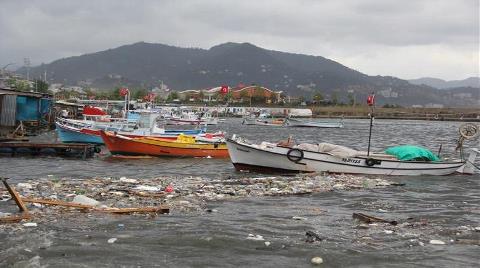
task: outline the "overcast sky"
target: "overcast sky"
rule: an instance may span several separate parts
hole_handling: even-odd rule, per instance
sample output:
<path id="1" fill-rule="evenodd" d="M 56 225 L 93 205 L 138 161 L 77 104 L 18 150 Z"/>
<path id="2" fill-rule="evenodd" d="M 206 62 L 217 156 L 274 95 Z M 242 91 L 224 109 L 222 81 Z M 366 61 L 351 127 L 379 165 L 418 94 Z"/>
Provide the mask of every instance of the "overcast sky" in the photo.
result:
<path id="1" fill-rule="evenodd" d="M 10 63 L 9 69 L 23 66 L 24 58 L 28 57 L 33 65 L 50 62 L 56 59 L 104 50 L 141 41 L 187 47 L 207 48 L 225 42 L 248 42 L 267 49 L 322 56 L 335 60 L 349 67 L 370 75 L 391 75 L 406 79 L 429 76 L 450 80 L 479 75 L 479 0 L 273 0 L 170 0 L 130 0 L 0 0 L 0 68 Z"/>

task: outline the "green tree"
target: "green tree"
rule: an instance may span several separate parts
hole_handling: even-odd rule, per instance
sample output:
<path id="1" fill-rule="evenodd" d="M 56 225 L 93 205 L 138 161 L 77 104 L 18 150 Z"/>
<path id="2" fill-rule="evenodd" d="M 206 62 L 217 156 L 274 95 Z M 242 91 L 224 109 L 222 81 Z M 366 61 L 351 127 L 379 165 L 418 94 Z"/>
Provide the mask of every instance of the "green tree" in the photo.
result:
<path id="1" fill-rule="evenodd" d="M 34 80 L 34 83 L 35 89 L 37 92 L 48 93 L 49 84 L 45 82 L 45 81 L 37 79 L 38 80 Z"/>
<path id="2" fill-rule="evenodd" d="M 233 94 L 230 90 L 226 95 L 225 93 L 225 99 L 227 103 L 231 102 L 233 98 Z"/>
<path id="3" fill-rule="evenodd" d="M 320 90 L 319 90 L 315 91 L 315 92 L 313 96 L 313 99 L 317 105 L 318 104 L 324 99 L 322 94 L 321 94 Z"/>
<path id="4" fill-rule="evenodd" d="M 20 91 L 29 91 L 30 89 L 30 85 L 28 81 L 27 80 L 23 80 L 14 78 L 10 78 L 7 82 L 9 86 L 16 89 Z"/>
<path id="5" fill-rule="evenodd" d="M 143 99 L 148 93 L 149 92 L 145 89 L 136 89 L 132 90 L 134 91 L 132 95 L 131 99 Z"/>
<path id="6" fill-rule="evenodd" d="M 265 103 L 266 97 L 265 99 L 264 93 L 264 89 L 263 91 L 260 87 L 256 87 L 254 90 L 253 95 L 253 101 L 256 103 Z"/>
<path id="7" fill-rule="evenodd" d="M 200 90 L 198 94 L 198 98 L 200 102 L 203 102 L 204 101 L 205 95 L 203 91 L 204 90 Z"/>
<path id="8" fill-rule="evenodd" d="M 178 93 L 176 91 L 172 91 L 172 93 L 171 91 L 167 97 L 167 101 L 172 101 L 176 99 L 178 99 Z"/>
<path id="9" fill-rule="evenodd" d="M 333 92 L 332 97 L 332 101 L 331 99 L 332 104 L 336 106 L 338 103 L 338 97 L 337 92 Z"/>
<path id="10" fill-rule="evenodd" d="M 240 97 L 243 103 L 243 101 L 249 101 L 251 97 L 250 95 L 249 97 L 249 93 L 245 90 L 242 90 L 240 93 Z"/>
<path id="11" fill-rule="evenodd" d="M 351 93 L 348 94 L 349 105 L 354 106 L 355 104 L 355 98 L 353 94 Z"/>

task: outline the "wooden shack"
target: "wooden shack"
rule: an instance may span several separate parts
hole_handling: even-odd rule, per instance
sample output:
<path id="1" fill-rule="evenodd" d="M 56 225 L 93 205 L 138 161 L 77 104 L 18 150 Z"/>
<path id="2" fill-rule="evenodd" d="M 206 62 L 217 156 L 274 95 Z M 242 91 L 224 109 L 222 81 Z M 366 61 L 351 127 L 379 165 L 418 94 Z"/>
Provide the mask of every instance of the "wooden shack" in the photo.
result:
<path id="1" fill-rule="evenodd" d="M 21 129 L 24 133 L 22 134 L 36 134 L 40 129 L 48 127 L 53 121 L 52 108 L 52 102 L 51 95 L 43 93 L 18 91 L 12 89 L 0 88 L 0 136 L 5 136 Z"/>

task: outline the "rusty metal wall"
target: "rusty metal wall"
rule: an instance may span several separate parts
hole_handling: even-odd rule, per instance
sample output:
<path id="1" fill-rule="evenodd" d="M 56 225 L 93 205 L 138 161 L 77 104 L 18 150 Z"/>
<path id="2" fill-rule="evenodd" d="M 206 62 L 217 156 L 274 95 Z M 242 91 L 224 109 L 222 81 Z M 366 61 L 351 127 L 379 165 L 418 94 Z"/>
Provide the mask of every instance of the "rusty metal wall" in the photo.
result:
<path id="1" fill-rule="evenodd" d="M 4 94 L 0 94 L 0 126 L 3 126 L 14 127 L 16 122 L 16 95 Z"/>

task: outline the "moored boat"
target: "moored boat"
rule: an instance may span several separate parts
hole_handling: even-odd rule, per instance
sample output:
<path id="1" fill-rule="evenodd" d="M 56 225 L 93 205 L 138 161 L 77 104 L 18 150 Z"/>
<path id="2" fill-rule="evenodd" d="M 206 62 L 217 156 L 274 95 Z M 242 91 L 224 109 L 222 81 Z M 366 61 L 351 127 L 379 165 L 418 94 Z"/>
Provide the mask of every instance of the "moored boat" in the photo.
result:
<path id="1" fill-rule="evenodd" d="M 176 157 L 204 157 L 225 158 L 229 158 L 227 146 L 224 142 L 216 142 L 212 143 L 195 141 L 195 137 L 186 137 L 182 135 L 175 140 L 169 140 L 151 137 L 133 138 L 128 137 L 111 132 L 101 131 L 101 136 L 107 148 L 112 154 L 133 155 L 169 156 Z"/>
<path id="2" fill-rule="evenodd" d="M 134 121 L 138 123 L 133 127 L 131 121 L 125 121 L 126 124 L 116 121 L 108 123 L 109 122 L 103 122 L 103 124 L 98 124 L 97 122 L 59 118 L 56 121 L 56 130 L 61 141 L 65 143 L 70 143 L 74 142 L 79 143 L 88 143 L 103 144 L 103 141 L 100 135 L 100 130 L 113 131 L 117 132 L 120 134 L 129 137 L 157 137 L 167 139 L 176 139 L 178 135 L 182 134 L 189 135 L 198 135 L 205 134 L 206 128 L 188 129 L 179 129 L 173 130 L 157 127 L 155 117 L 147 118 L 147 122 Z M 139 125 L 144 126 L 149 125 L 151 127 L 137 127 Z"/>
<path id="3" fill-rule="evenodd" d="M 285 124 L 286 126 L 291 127 L 306 127 L 327 128 L 342 128 L 344 127 L 343 120 L 338 122 L 329 122 L 323 121 L 325 122 L 308 121 L 292 118 L 287 118 Z"/>
<path id="4" fill-rule="evenodd" d="M 258 144 L 254 144 L 234 135 L 232 138 L 227 140 L 227 144 L 231 160 L 237 170 L 251 170 L 265 172 L 278 172 L 287 173 L 310 172 L 346 173 L 357 174 L 386 175 L 446 175 L 454 173 L 458 170 L 462 170 L 466 174 L 468 169 L 464 168 L 469 161 L 462 159 L 443 161 L 406 161 L 400 160 L 391 155 L 383 153 L 369 153 L 355 150 L 341 146 L 328 144 L 323 144 L 308 146 L 285 146 L 277 144 L 265 142 Z M 478 150 L 473 149 L 469 159 L 475 158 Z M 325 150 L 319 147 L 330 148 L 330 150 Z"/>

